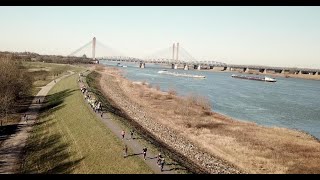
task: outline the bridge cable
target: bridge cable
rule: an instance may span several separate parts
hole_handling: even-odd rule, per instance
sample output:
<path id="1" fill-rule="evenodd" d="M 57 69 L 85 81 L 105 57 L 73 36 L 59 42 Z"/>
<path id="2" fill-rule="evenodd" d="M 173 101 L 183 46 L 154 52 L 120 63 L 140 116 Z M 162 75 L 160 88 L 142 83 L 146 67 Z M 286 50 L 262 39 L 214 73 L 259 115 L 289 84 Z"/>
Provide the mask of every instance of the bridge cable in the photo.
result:
<path id="1" fill-rule="evenodd" d="M 70 54 L 69 56 L 75 56 L 73 55 L 77 53 L 89 45 L 92 44 L 92 39 L 91 41 L 87 43 L 81 47 Z"/>

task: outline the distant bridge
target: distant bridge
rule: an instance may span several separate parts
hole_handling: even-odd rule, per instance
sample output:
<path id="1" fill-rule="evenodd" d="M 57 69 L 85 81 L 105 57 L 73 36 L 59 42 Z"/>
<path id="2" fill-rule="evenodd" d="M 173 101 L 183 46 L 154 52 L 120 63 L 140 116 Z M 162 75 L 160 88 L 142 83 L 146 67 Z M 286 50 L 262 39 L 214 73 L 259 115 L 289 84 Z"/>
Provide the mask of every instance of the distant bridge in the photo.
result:
<path id="1" fill-rule="evenodd" d="M 249 72 L 254 71 L 262 73 L 267 73 L 269 72 L 285 74 L 287 73 L 294 74 L 300 74 L 319 75 L 320 69 L 297 68 L 285 67 L 273 67 L 267 66 L 247 65 L 243 65 L 227 64 L 222 62 L 210 60 L 198 60 L 190 55 L 185 49 L 179 46 L 179 42 L 169 47 L 156 52 L 146 57 L 142 58 L 137 58 L 123 55 L 122 53 L 117 52 L 111 48 L 97 41 L 95 37 L 92 40 L 69 55 L 73 56 L 89 46 L 92 46 L 92 58 L 95 63 L 99 63 L 99 60 L 111 61 L 122 62 L 128 62 L 139 63 L 139 68 L 146 68 L 146 63 L 161 64 L 166 64 L 171 65 L 171 68 L 174 69 L 182 68 L 185 70 L 189 70 L 190 67 L 197 70 L 206 69 L 218 69 L 221 71 L 230 71 Z M 109 55 L 107 56 L 96 57 L 96 44 L 104 48 Z"/>

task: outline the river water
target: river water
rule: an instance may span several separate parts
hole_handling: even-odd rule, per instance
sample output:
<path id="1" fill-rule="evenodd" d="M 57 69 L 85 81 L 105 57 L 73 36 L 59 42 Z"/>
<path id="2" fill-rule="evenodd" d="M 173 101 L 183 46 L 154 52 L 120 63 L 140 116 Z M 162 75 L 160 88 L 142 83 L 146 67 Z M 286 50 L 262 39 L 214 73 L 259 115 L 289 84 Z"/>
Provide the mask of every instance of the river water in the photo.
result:
<path id="1" fill-rule="evenodd" d="M 159 74 L 158 71 L 165 68 L 158 65 L 146 64 L 146 69 L 140 69 L 136 63 L 120 63 L 128 67 L 118 67 L 124 70 L 125 77 L 133 81 L 145 81 L 152 85 L 159 85 L 161 90 L 166 91 L 173 88 L 180 95 L 186 95 L 193 93 L 206 96 L 211 102 L 214 111 L 234 118 L 240 120 L 251 121 L 261 125 L 272 127 L 273 126 L 302 130 L 320 139 L 320 81 L 277 77 L 277 82 L 273 83 L 258 81 L 231 78 L 231 75 L 238 73 L 224 72 L 212 72 L 192 70 L 187 71 L 181 70 L 166 69 L 170 72 L 177 72 L 191 74 L 204 75 L 207 79 L 200 79 L 174 76 Z M 116 66 L 116 62 L 101 61 L 102 64 Z"/>

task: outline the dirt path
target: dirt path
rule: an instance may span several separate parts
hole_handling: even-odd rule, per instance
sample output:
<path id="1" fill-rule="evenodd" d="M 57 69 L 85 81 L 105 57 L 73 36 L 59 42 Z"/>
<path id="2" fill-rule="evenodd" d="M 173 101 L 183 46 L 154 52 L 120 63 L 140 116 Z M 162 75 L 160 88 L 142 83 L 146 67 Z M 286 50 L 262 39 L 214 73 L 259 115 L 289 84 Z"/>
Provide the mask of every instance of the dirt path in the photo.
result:
<path id="1" fill-rule="evenodd" d="M 0 174 L 10 174 L 17 173 L 20 167 L 21 153 L 26 143 L 29 133 L 32 128 L 32 126 L 37 118 L 38 112 L 41 107 L 45 97 L 54 85 L 62 79 L 71 75 L 75 73 L 71 71 L 67 71 L 70 73 L 52 81 L 45 86 L 41 88 L 41 89 L 38 93 L 33 100 L 26 113 L 28 118 L 27 122 L 22 118 L 18 125 L 15 133 L 8 135 L 10 137 L 5 137 L 5 140 L 0 148 Z M 39 102 L 40 99 L 40 104 Z"/>
<path id="2" fill-rule="evenodd" d="M 145 163 L 157 174 L 175 174 L 177 173 L 173 169 L 168 166 L 164 165 L 163 170 L 162 172 L 161 169 L 158 165 L 157 162 L 157 155 L 152 153 L 149 149 L 147 152 Z M 126 132 L 125 137 L 122 141 L 127 145 L 128 149 L 129 149 L 133 152 L 132 154 L 128 154 L 127 158 L 130 158 L 130 156 L 138 156 L 142 158 L 143 160 L 143 157 L 142 150 L 145 146 L 138 141 L 134 139 L 131 139 L 130 134 L 129 132 Z M 122 139 L 121 132 L 122 130 L 118 123 L 111 119 L 108 114 L 104 113 L 102 118 L 100 113 L 96 113 L 97 117 L 102 120 L 103 123 L 120 139 Z M 84 83 L 85 77 L 81 79 Z M 83 85 L 80 81 L 80 86 Z M 86 75 L 90 73 L 87 73 L 83 75 Z M 88 104 L 87 105 L 91 108 Z"/>

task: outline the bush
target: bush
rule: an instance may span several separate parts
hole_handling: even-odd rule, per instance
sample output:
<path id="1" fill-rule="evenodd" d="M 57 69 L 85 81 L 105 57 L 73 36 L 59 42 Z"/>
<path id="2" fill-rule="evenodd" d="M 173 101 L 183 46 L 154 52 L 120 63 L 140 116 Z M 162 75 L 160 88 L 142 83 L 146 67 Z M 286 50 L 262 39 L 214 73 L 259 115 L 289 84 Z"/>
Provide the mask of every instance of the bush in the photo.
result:
<path id="1" fill-rule="evenodd" d="M 203 110 L 207 111 L 211 111 L 212 107 L 210 102 L 208 98 L 206 97 L 194 94 L 192 94 L 188 96 L 186 100 L 188 105 L 190 106 L 197 105 L 195 106 L 200 106 Z"/>
<path id="2" fill-rule="evenodd" d="M 169 89 L 168 94 L 173 96 L 177 95 L 177 92 L 173 89 Z"/>

